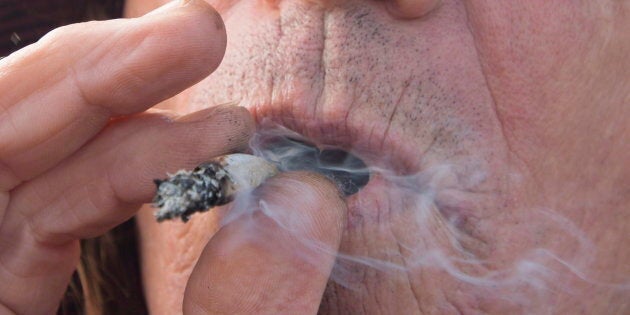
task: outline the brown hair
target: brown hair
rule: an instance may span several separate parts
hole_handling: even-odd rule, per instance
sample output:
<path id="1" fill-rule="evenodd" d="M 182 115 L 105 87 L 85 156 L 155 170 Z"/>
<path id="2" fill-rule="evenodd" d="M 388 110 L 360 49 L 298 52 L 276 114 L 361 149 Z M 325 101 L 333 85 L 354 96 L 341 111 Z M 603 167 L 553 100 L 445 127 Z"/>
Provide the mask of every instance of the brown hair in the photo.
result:
<path id="1" fill-rule="evenodd" d="M 135 223 L 132 218 L 99 238 L 81 240 L 81 259 L 78 268 L 73 277 L 57 314 L 87 314 L 91 315 L 112 314 L 147 314 L 141 283 L 136 236 Z"/>
<path id="2" fill-rule="evenodd" d="M 36 41 L 50 30 L 68 24 L 90 20 L 97 20 L 121 17 L 125 0 L 31 0 L 27 1 L 19 0 L 2 0 L 0 4 L 0 56 L 5 56 L 23 47 Z"/>
<path id="3" fill-rule="evenodd" d="M 135 225 L 135 221 L 131 219 L 102 236 L 81 241 L 81 256 L 79 265 L 73 276 L 57 313 L 65 315 L 78 314 L 100 315 L 105 314 L 147 314 L 141 283 Z M 0 58 L 36 41 L 50 30 L 64 25 L 84 21 L 122 17 L 124 0 L 5 0 L 0 2 Z"/>

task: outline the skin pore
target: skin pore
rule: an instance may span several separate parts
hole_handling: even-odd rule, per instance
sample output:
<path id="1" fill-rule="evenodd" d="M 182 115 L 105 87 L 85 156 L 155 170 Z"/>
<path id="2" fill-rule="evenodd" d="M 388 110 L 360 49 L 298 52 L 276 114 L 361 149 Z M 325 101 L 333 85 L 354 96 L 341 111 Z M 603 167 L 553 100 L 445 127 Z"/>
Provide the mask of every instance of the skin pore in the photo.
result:
<path id="1" fill-rule="evenodd" d="M 228 39 L 226 54 L 219 68 L 202 82 L 159 105 L 183 114 L 226 103 L 235 103 L 250 110 L 259 126 L 271 122 L 299 133 L 316 144 L 337 146 L 353 152 L 374 169 L 371 181 L 361 192 L 348 198 L 336 263 L 311 272 L 333 270 L 318 310 L 324 314 L 373 313 L 411 314 L 528 313 L 620 314 L 628 311 L 630 271 L 630 233 L 630 166 L 630 79 L 629 3 L 621 1 L 461 1 L 457 0 L 429 1 L 216 1 L 208 1 L 222 15 Z M 222 227 L 228 208 L 195 216 L 190 223 L 169 222 L 158 225 L 147 208 L 138 214 L 145 292 L 151 314 L 173 314 L 181 311 L 185 287 L 206 243 Z M 161 5 L 161 1 L 129 0 L 125 14 L 137 17 Z M 246 242 L 234 244 L 235 248 L 255 239 L 245 228 L 239 232 Z M 281 283 L 274 287 L 276 294 L 292 294 Z M 222 303 L 238 302 L 244 297 L 236 295 Z M 306 254 L 304 264 L 317 265 Z M 208 296 L 218 293 L 208 285 Z M 214 264 L 204 255 L 201 263 Z"/>

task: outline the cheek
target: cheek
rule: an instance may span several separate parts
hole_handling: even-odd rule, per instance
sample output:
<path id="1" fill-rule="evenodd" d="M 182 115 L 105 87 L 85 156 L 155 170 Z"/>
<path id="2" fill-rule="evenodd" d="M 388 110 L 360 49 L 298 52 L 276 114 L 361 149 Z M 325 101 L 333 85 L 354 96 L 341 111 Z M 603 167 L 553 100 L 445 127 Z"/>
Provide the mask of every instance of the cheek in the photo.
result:
<path id="1" fill-rule="evenodd" d="M 597 19 L 604 20 L 610 17 L 601 18 L 603 12 L 597 12 L 593 5 L 572 1 L 539 1 L 514 3 L 482 1 L 468 1 L 466 5 L 471 32 L 475 40 L 480 60 L 507 131 L 513 132 L 520 128 L 529 128 L 517 136 L 528 137 L 537 132 L 531 125 L 538 122 L 540 117 L 550 118 L 556 116 L 558 112 L 557 108 L 563 101 L 581 92 L 569 87 L 586 86 L 580 80 L 587 79 L 592 80 L 593 75 L 587 75 L 585 69 L 596 66 L 596 60 L 590 60 L 606 45 L 597 39 L 600 31 L 595 23 Z M 604 10 L 605 5 L 601 5 L 597 10 Z M 581 101 L 577 98 L 571 102 Z M 558 120 L 566 119 L 565 115 Z"/>
<path id="2" fill-rule="evenodd" d="M 218 231 L 220 218 L 223 214 L 223 209 L 218 208 L 202 215 L 198 215 L 186 224 L 180 221 L 157 223 L 153 215 L 154 208 L 144 205 L 136 217 L 138 231 L 143 285 L 147 303 L 150 313 L 163 314 L 176 314 L 181 312 L 185 288 L 189 277 L 208 240 Z"/>

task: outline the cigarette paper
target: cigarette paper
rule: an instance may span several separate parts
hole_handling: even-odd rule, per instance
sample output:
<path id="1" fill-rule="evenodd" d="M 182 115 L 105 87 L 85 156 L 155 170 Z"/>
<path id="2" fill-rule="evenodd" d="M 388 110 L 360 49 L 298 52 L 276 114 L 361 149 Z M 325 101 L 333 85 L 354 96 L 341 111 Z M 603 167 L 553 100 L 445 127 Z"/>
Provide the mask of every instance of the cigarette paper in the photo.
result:
<path id="1" fill-rule="evenodd" d="M 277 174 L 278 170 L 275 165 L 259 157 L 246 154 L 231 154 L 216 158 L 200 165 L 191 171 L 181 170 L 171 175 L 166 179 L 159 179 L 153 180 L 158 188 L 152 204 L 159 209 L 154 213 L 158 222 L 171 219 L 179 218 L 186 223 L 193 213 L 207 211 L 212 207 L 226 204 L 233 200 L 235 195 L 240 191 L 252 189 L 260 185 L 267 179 Z"/>

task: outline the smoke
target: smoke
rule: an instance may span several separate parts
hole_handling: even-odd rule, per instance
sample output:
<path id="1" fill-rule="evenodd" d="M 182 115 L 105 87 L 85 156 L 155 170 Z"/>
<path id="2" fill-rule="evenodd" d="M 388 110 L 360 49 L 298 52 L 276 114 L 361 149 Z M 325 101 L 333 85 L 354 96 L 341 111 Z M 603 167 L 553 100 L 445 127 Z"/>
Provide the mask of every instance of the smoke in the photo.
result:
<path id="1" fill-rule="evenodd" d="M 401 175 L 386 169 L 366 166 L 351 156 L 345 156 L 334 166 L 326 169 L 351 174 L 342 179 L 341 186 L 354 185 L 348 194 L 350 210 L 347 226 L 339 251 L 308 237 L 285 213 L 292 213 L 291 209 L 275 209 L 273 203 L 261 199 L 254 208 L 251 191 L 239 194 L 224 220 L 224 225 L 257 209 L 296 238 L 302 246 L 298 255 L 307 263 L 313 263 L 315 257 L 322 253 L 336 256 L 336 262 L 330 278 L 337 285 L 352 291 L 364 291 L 369 281 L 397 282 L 401 281 L 418 282 L 423 290 L 458 289 L 482 300 L 546 312 L 555 295 L 579 295 L 595 288 L 630 290 L 630 279 L 600 280 L 593 270 L 598 257 L 598 248 L 580 228 L 559 212 L 548 208 L 506 209 L 498 211 L 492 207 L 500 207 L 501 195 L 460 191 L 459 183 L 463 169 L 468 170 L 467 185 L 472 186 L 487 179 L 483 169 L 470 165 L 468 161 L 458 161 L 434 165 L 415 174 Z M 313 147 L 300 135 L 278 126 L 267 125 L 256 134 L 251 143 L 253 154 L 264 157 L 278 165 L 281 170 L 307 169 L 318 171 L 318 166 L 308 165 L 314 160 L 302 158 L 313 154 Z M 250 231 L 258 229 L 253 222 Z M 484 216 L 489 213 L 499 213 L 493 216 Z"/>

